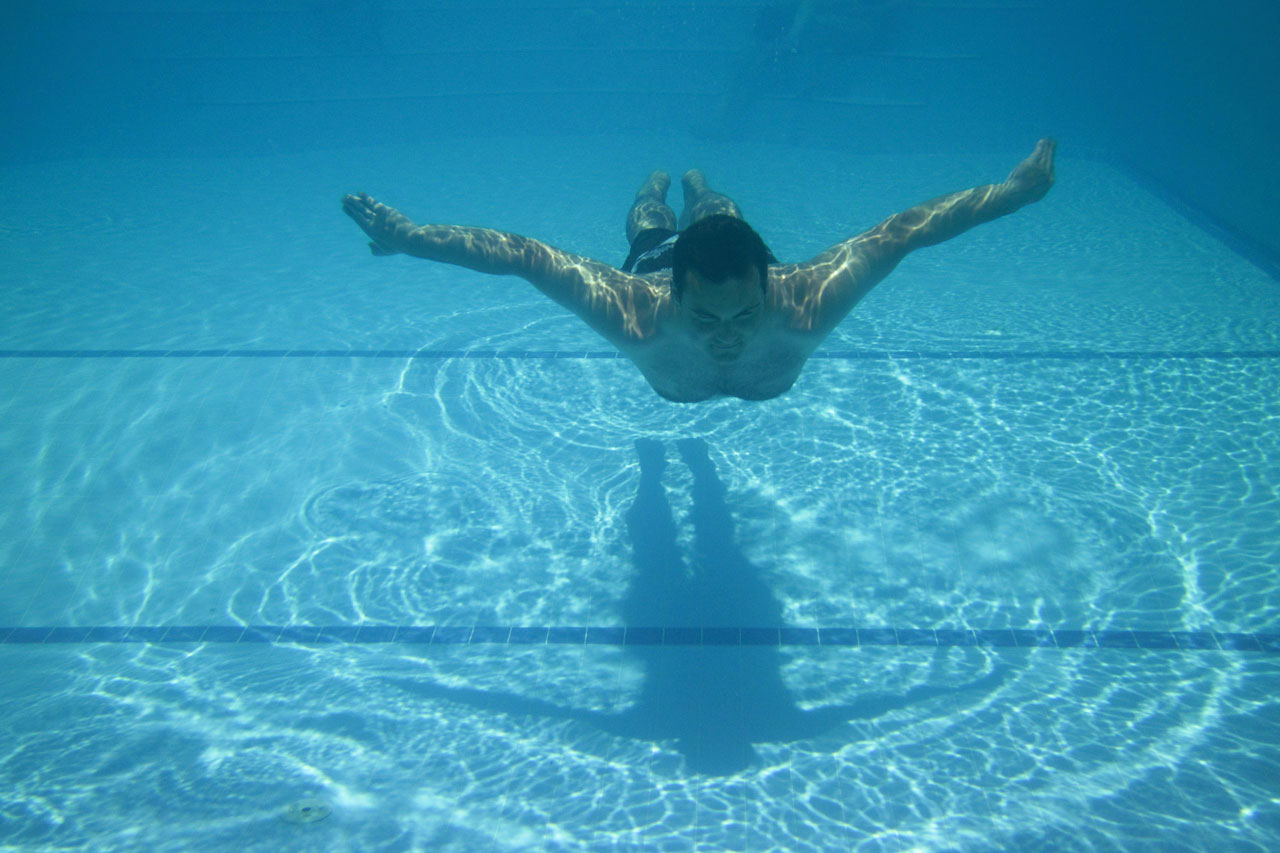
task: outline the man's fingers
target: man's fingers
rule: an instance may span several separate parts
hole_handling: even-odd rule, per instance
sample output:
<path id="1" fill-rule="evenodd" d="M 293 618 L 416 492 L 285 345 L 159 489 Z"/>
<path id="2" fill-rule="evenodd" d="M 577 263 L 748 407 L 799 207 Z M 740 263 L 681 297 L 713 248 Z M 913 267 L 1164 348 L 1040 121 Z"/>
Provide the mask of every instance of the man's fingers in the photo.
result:
<path id="1" fill-rule="evenodd" d="M 343 211 L 363 228 L 367 229 L 375 225 L 377 216 L 376 203 L 364 193 L 359 196 L 346 195 L 343 200 Z"/>

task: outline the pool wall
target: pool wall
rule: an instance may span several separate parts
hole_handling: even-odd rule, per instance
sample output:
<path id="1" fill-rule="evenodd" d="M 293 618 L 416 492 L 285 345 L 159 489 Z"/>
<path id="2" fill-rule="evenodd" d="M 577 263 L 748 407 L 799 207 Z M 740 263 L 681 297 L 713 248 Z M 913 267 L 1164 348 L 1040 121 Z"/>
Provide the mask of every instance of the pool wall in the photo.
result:
<path id="1" fill-rule="evenodd" d="M 9 43 L 1 65 L 3 114 L 17 118 L 0 138 L 0 154 L 11 161 L 88 156 L 241 156 L 375 144 L 425 144 L 440 137 L 611 134 L 655 130 L 829 146 L 855 153 L 1019 152 L 1038 136 L 1053 133 L 1075 154 L 1090 151 L 1133 168 L 1266 254 L 1280 254 L 1280 225 L 1267 213 L 1280 186 L 1271 146 L 1280 128 L 1280 58 L 1271 48 L 1280 32 L 1280 8 L 1267 0 L 1233 0 L 1221 6 L 1148 0 L 1115 5 L 1101 0 L 903 3 L 854 23 L 834 43 L 763 58 L 753 32 L 761 4 L 746 2 L 476 2 L 408 0 L 402 2 L 133 0 L 108 4 L 56 1 L 9 6 L 0 15 Z M 742 89 L 726 120 L 724 91 Z"/>

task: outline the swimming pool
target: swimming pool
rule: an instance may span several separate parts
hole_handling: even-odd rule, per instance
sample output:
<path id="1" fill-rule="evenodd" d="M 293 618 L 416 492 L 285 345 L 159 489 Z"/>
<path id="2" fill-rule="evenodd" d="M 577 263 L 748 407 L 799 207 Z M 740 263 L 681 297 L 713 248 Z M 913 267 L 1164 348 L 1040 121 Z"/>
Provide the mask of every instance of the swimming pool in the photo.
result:
<path id="1" fill-rule="evenodd" d="M 768 403 L 667 404 L 603 342 L 524 283 L 401 258 L 375 259 L 337 206 L 340 193 L 365 189 L 421 220 L 494 225 L 615 263 L 624 256 L 623 214 L 648 169 L 701 166 L 742 208 L 782 260 L 800 260 L 914 202 L 1001 177 L 1023 155 L 876 156 L 676 138 L 603 138 L 488 140 L 250 159 L 69 161 L 2 168 L 4 245 L 3 548 L 0 843 L 17 849 L 172 850 L 901 850 L 1272 849 L 1280 838 L 1276 501 L 1280 482 L 1277 282 L 1110 163 L 1062 147 L 1056 188 L 1042 204 L 910 257 L 833 334 L 790 392 Z M 307 800 L 332 813 L 313 823 L 288 807 Z"/>

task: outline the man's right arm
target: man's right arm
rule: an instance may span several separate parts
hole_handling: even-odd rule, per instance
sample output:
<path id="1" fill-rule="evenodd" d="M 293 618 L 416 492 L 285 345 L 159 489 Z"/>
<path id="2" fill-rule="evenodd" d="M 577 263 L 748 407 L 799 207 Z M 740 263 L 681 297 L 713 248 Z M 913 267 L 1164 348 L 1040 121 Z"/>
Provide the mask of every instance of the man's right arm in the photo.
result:
<path id="1" fill-rule="evenodd" d="M 597 332 L 616 345 L 645 339 L 653 333 L 662 292 L 646 279 L 625 273 L 605 264 L 560 250 L 543 242 L 511 233 L 484 228 L 448 225 L 416 225 L 399 211 L 362 193 L 343 197 L 343 209 L 368 235 L 372 252 L 378 255 L 402 254 L 462 266 L 485 274 L 521 276 L 546 295 L 582 318 Z"/>

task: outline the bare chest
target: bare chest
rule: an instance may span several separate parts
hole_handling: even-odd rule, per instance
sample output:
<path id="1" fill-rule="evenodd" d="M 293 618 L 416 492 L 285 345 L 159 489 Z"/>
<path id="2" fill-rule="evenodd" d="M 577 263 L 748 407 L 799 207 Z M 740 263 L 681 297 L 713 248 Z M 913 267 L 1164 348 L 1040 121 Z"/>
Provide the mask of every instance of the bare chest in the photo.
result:
<path id="1" fill-rule="evenodd" d="M 784 393 L 794 384 L 812 349 L 799 341 L 774 338 L 751 342 L 738 358 L 728 362 L 716 361 L 705 351 L 684 342 L 648 342 L 631 352 L 626 352 L 658 394 L 676 402 L 694 402 L 725 396 L 754 400 L 770 399 Z"/>

